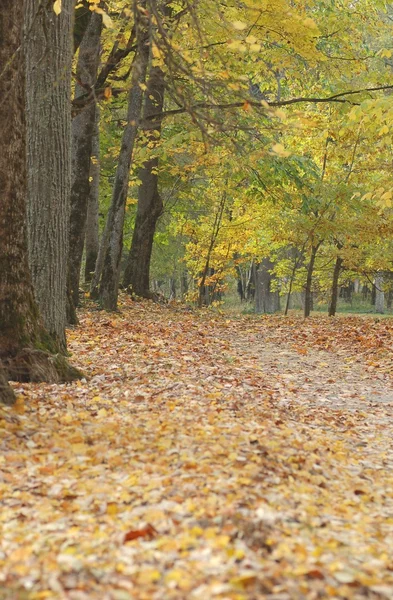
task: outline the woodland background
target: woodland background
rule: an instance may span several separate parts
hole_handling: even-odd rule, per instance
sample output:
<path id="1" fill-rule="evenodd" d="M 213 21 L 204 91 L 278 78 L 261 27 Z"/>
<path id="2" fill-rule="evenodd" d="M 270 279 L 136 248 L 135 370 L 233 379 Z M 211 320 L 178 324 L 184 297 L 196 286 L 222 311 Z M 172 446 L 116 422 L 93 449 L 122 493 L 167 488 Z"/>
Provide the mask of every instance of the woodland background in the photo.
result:
<path id="1" fill-rule="evenodd" d="M 393 429 L 393 321 L 377 315 L 391 312 L 393 296 L 392 259 L 393 232 L 392 135 L 393 4 L 384 0 L 107 0 L 1 0 L 0 19 L 0 600 L 198 600 L 393 599 Z M 374 313 L 367 316 L 336 316 L 337 308 Z"/>

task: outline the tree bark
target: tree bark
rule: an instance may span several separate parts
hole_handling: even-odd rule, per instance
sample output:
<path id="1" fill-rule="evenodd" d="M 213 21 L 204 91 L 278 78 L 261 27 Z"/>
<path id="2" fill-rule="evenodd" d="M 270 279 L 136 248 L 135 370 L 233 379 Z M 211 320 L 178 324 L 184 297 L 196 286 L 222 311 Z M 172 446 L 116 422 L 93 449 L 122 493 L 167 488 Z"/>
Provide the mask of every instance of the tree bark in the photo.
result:
<path id="1" fill-rule="evenodd" d="M 304 316 L 305 318 L 309 317 L 311 312 L 313 303 L 312 292 L 312 280 L 315 262 L 316 256 L 321 243 L 321 241 L 311 247 L 311 254 L 309 264 L 307 270 L 307 275 L 305 289 L 304 312 Z"/>
<path id="2" fill-rule="evenodd" d="M 102 238 L 100 251 L 102 264 L 102 273 L 96 271 L 92 292 L 94 296 L 94 286 L 100 281 L 99 292 L 98 296 L 101 304 L 106 310 L 116 310 L 117 306 L 119 276 L 120 272 L 120 262 L 123 245 L 123 231 L 130 169 L 135 142 L 141 117 L 143 98 L 142 86 L 146 78 L 147 67 L 149 58 L 149 38 L 150 22 L 148 17 L 136 8 L 135 18 L 137 23 L 137 49 L 132 72 L 132 83 L 129 94 L 128 100 L 127 123 L 124 130 L 117 168 L 112 196 L 111 206 L 108 213 L 104 234 Z M 101 269 L 100 256 L 97 260 L 97 269 Z"/>
<path id="3" fill-rule="evenodd" d="M 332 287 L 331 299 L 329 307 L 329 313 L 328 311 L 329 316 L 335 316 L 337 308 L 338 295 L 339 285 L 338 287 L 340 273 L 342 268 L 343 260 L 340 256 L 337 256 L 333 274 Z"/>
<path id="4" fill-rule="evenodd" d="M 280 300 L 278 291 L 272 291 L 271 288 L 274 278 L 270 272 L 274 265 L 268 258 L 264 258 L 262 262 L 258 267 L 256 274 L 255 312 L 258 313 L 272 314 L 280 310 Z"/>
<path id="5" fill-rule="evenodd" d="M 100 172 L 100 145 L 99 122 L 99 108 L 97 104 L 96 109 L 96 122 L 95 129 L 92 141 L 92 152 L 90 168 L 90 176 L 91 182 L 87 208 L 86 227 L 85 252 L 86 253 L 85 270 L 85 283 L 91 282 L 93 272 L 94 272 L 99 250 L 99 194 Z"/>
<path id="6" fill-rule="evenodd" d="M 138 199 L 137 212 L 130 251 L 128 257 L 123 282 L 125 287 L 131 287 L 133 294 L 144 297 L 151 297 L 149 280 L 151 256 L 155 231 L 157 222 L 163 211 L 163 204 L 158 189 L 158 157 L 153 157 L 146 162 L 139 171 L 139 178 L 141 182 L 138 191 Z M 146 120 L 154 114 L 159 114 L 163 111 L 165 86 L 164 79 L 164 73 L 160 67 L 154 66 L 151 69 L 145 101 L 144 116 Z M 161 122 L 158 117 L 158 122 L 152 120 L 150 130 L 146 130 L 146 145 L 156 143 L 161 131 Z"/>
<path id="7" fill-rule="evenodd" d="M 27 184 L 26 161 L 25 84 L 22 44 L 23 2 L 19 0 L 4 0 L 0 14 L 0 64 L 3 68 L 0 78 L 0 124 L 0 138 L 2 145 L 0 156 L 0 292 L 0 403 L 13 403 L 14 395 L 6 379 L 45 381 L 69 380 L 78 376 L 78 372 L 67 365 L 64 357 L 50 356 L 47 352 L 58 352 L 57 344 L 44 329 L 34 297 L 28 261 L 26 226 L 26 190 Z"/>
<path id="8" fill-rule="evenodd" d="M 93 99 L 74 118 L 72 122 L 72 178 L 70 210 L 69 246 L 67 292 L 68 303 L 67 312 L 68 321 L 75 324 L 77 321 L 75 309 L 79 304 L 79 294 L 81 266 L 86 229 L 86 224 L 90 186 L 90 168 L 92 152 L 92 144 L 96 123 L 96 104 Z M 102 24 L 102 16 L 95 13 L 91 17 L 89 24 L 80 45 L 76 75 L 78 83 L 75 90 L 75 97 L 85 94 L 86 89 L 92 90 L 97 76 Z"/>
<path id="9" fill-rule="evenodd" d="M 66 322 L 66 287 L 68 244 L 69 203 L 71 184 L 71 68 L 73 51 L 72 44 L 72 31 L 74 7 L 74 0 L 63 0 L 61 13 L 57 16 L 54 12 L 52 2 L 38 3 L 34 0 L 25 0 L 26 62 L 27 133 L 28 199 L 27 204 L 29 260 L 35 296 L 46 327 L 62 349 L 66 350 L 65 328 Z"/>

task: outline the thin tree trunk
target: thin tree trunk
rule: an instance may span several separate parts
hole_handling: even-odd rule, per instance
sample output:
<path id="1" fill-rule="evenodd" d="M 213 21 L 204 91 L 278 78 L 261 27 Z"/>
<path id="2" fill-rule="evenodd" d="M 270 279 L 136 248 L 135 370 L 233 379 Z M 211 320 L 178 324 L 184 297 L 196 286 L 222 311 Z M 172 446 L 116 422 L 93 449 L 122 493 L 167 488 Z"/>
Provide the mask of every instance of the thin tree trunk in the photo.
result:
<path id="1" fill-rule="evenodd" d="M 0 137 L 2 144 L 0 155 L 0 315 L 0 402 L 9 404 L 15 400 L 13 392 L 6 379 L 26 381 L 55 381 L 76 378 L 79 374 L 67 365 L 64 357 L 49 356 L 48 352 L 58 352 L 57 344 L 44 329 L 34 297 L 28 262 L 26 227 L 26 190 L 27 184 L 26 161 L 25 88 L 24 67 L 20 49 L 22 44 L 23 2 L 19 0 L 4 0 L 0 14 L 0 99 Z"/>
<path id="2" fill-rule="evenodd" d="M 92 142 L 92 152 L 90 168 L 90 173 L 91 183 L 87 209 L 86 228 L 85 251 L 86 255 L 85 270 L 85 283 L 91 282 L 93 272 L 94 272 L 99 250 L 99 194 L 100 172 L 100 145 L 99 122 L 99 108 L 97 104 L 96 109 L 96 124 Z"/>
<path id="3" fill-rule="evenodd" d="M 331 299 L 329 307 L 329 313 L 328 311 L 329 316 L 335 316 L 337 308 L 338 295 L 339 285 L 338 287 L 340 273 L 342 268 L 343 260 L 340 256 L 337 256 L 333 274 Z"/>
<path id="4" fill-rule="evenodd" d="M 124 130 L 113 190 L 111 206 L 109 211 L 104 235 L 102 240 L 103 248 L 101 253 L 102 267 L 102 273 L 96 273 L 95 282 L 100 280 L 99 297 L 102 306 L 108 310 L 116 310 L 117 306 L 119 276 L 120 272 L 120 262 L 123 245 L 123 231 L 130 169 L 135 142 L 141 116 L 143 100 L 143 94 L 142 87 L 145 81 L 149 56 L 149 35 L 150 23 L 147 17 L 136 6 L 135 17 L 137 24 L 137 34 L 138 46 L 132 72 L 132 83 L 128 100 L 127 124 Z M 97 268 L 101 266 L 97 259 Z"/>
<path id="5" fill-rule="evenodd" d="M 96 103 L 93 98 L 74 118 L 72 122 L 72 181 L 70 207 L 70 222 L 69 239 L 67 311 L 68 322 L 76 324 L 77 320 L 75 310 L 79 303 L 80 276 L 84 242 L 85 238 L 88 201 L 90 190 L 90 168 L 92 152 L 92 144 L 96 123 Z M 96 13 L 92 15 L 80 46 L 76 75 L 78 83 L 75 92 L 75 98 L 86 93 L 86 89 L 91 90 L 96 80 L 98 67 L 102 24 L 102 16 Z"/>
<path id="6" fill-rule="evenodd" d="M 380 314 L 384 314 L 384 303 L 385 305 L 384 296 L 385 296 L 383 288 L 384 282 L 383 273 L 377 273 L 375 279 L 375 312 Z"/>
<path id="7" fill-rule="evenodd" d="M 287 316 L 289 311 L 291 295 L 292 293 L 292 289 L 296 273 L 296 271 L 298 267 L 300 262 L 299 257 L 296 257 L 295 260 L 290 279 L 288 291 L 285 308 L 284 315 Z"/>
<path id="8" fill-rule="evenodd" d="M 163 211 L 163 204 L 158 189 L 158 157 L 153 157 L 144 164 L 139 171 L 139 178 L 141 182 L 138 191 L 138 201 L 137 212 L 130 251 L 128 257 L 123 282 L 125 287 L 130 287 L 135 294 L 147 298 L 151 297 L 149 281 L 151 255 L 157 222 Z M 160 114 L 163 110 L 165 86 L 164 79 L 164 73 L 160 67 L 151 67 L 145 102 L 144 119 L 148 118 L 153 114 Z M 151 121 L 150 131 L 146 131 L 146 144 L 157 143 L 161 130 L 161 121 L 158 116 L 158 121 Z"/>
<path id="9" fill-rule="evenodd" d="M 305 290 L 304 315 L 305 318 L 309 317 L 312 309 L 313 300 L 312 297 L 312 280 L 315 262 L 316 256 L 321 243 L 320 241 L 317 245 L 313 245 L 311 249 L 311 255 L 309 263 L 307 270 L 307 274 Z"/>
<path id="10" fill-rule="evenodd" d="M 205 283 L 209 274 L 210 266 L 210 261 L 213 250 L 221 227 L 221 223 L 226 203 L 226 192 L 224 191 L 222 195 L 220 203 L 216 213 L 214 222 L 209 246 L 204 267 L 198 285 L 199 289 L 198 302 L 198 308 L 209 304 L 209 291 Z"/>
<path id="11" fill-rule="evenodd" d="M 35 296 L 48 331 L 57 341 L 62 350 L 66 350 L 65 328 L 66 322 L 66 287 L 68 243 L 69 204 L 71 184 L 71 93 L 72 31 L 75 0 L 63 0 L 60 16 L 55 15 L 52 2 L 38 3 L 34 0 L 25 0 L 26 60 L 27 105 L 28 227 L 29 260 Z"/>

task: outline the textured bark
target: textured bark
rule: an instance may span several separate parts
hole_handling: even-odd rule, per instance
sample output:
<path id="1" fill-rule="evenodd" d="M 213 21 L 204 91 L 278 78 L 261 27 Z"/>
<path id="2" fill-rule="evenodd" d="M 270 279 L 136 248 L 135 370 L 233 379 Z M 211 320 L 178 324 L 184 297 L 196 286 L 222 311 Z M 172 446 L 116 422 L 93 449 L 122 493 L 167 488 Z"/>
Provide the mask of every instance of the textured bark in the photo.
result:
<path id="1" fill-rule="evenodd" d="M 13 392 L 6 382 L 7 378 L 26 381 L 34 380 L 58 381 L 59 377 L 54 363 L 57 358 L 47 353 L 57 351 L 56 343 L 44 330 L 34 298 L 32 284 L 29 270 L 26 229 L 26 157 L 24 71 L 20 49 L 22 40 L 23 4 L 22 0 L 4 0 L 0 14 L 0 64 L 4 69 L 0 77 L 0 96 L 3 100 L 0 104 L 0 138 L 2 142 L 2 150 L 0 154 L 0 283 L 0 402 L 10 403 L 14 400 Z M 77 373 L 66 366 L 65 370 L 69 376 Z"/>
<path id="2" fill-rule="evenodd" d="M 34 0 L 25 0 L 26 59 L 27 139 L 28 192 L 27 197 L 29 260 L 35 296 L 47 330 L 57 341 L 60 347 L 65 351 L 66 297 L 66 286 L 68 242 L 69 203 L 71 183 L 71 88 L 72 32 L 74 0 L 63 0 L 60 16 L 55 15 L 52 2 L 38 3 Z"/>
<path id="3" fill-rule="evenodd" d="M 137 212 L 130 251 L 128 257 L 123 282 L 125 287 L 130 287 L 133 293 L 143 297 L 150 298 L 150 266 L 153 243 L 157 222 L 163 211 L 163 204 L 158 188 L 158 157 L 153 157 L 145 163 L 139 171 L 139 178 L 141 182 L 138 191 L 138 199 Z M 148 119 L 152 114 L 159 114 L 163 111 L 165 84 L 163 71 L 158 66 L 153 66 L 150 71 L 147 94 L 145 99 L 144 118 Z M 158 117 L 158 122 L 152 121 L 151 129 L 146 131 L 146 144 L 157 143 L 157 133 L 152 134 L 152 130 L 161 134 L 161 121 Z"/>
<path id="4" fill-rule="evenodd" d="M 255 305 L 255 312 L 260 313 L 271 314 L 280 310 L 280 299 L 278 290 L 272 291 L 272 284 L 275 279 L 271 272 L 274 265 L 268 258 L 265 258 L 259 266 L 256 272 L 256 282 Z"/>
<path id="5" fill-rule="evenodd" d="M 338 284 L 343 262 L 343 259 L 339 256 L 337 256 L 334 270 L 333 274 L 331 299 L 329 307 L 329 313 L 328 311 L 329 316 L 335 316 L 337 308 L 338 294 L 339 288 Z"/>
<path id="6" fill-rule="evenodd" d="M 135 14 L 139 21 L 137 28 L 138 45 L 132 73 L 132 82 L 128 99 L 127 122 L 124 130 L 115 179 L 110 210 L 109 210 L 104 234 L 102 238 L 102 250 L 100 249 L 102 269 L 102 273 L 96 271 L 93 289 L 96 282 L 100 280 L 99 297 L 102 306 L 108 310 L 116 310 L 117 304 L 120 269 L 120 262 L 123 245 L 123 231 L 131 161 L 142 112 L 143 96 L 141 85 L 145 81 L 149 55 L 149 22 L 139 9 Z M 97 262 L 97 270 L 101 267 L 99 258 Z"/>
<path id="7" fill-rule="evenodd" d="M 72 179 L 70 209 L 69 250 L 68 265 L 68 304 L 67 317 L 70 322 L 75 323 L 76 317 L 73 308 L 79 305 L 79 293 L 80 275 L 86 228 L 87 211 L 90 188 L 90 168 L 92 152 L 92 142 L 95 130 L 96 120 L 96 103 L 92 101 L 86 105 L 84 109 L 75 116 L 72 122 Z M 75 91 L 75 96 L 78 97 L 94 86 L 98 68 L 102 19 L 101 15 L 93 14 L 90 21 L 80 46 L 76 73 L 78 84 Z"/>
<path id="8" fill-rule="evenodd" d="M 90 168 L 90 177 L 91 181 L 88 201 L 86 223 L 85 254 L 86 252 L 85 271 L 85 282 L 90 282 L 95 268 L 98 255 L 99 245 L 99 194 L 100 172 L 100 148 L 99 125 L 99 109 L 97 105 L 96 110 L 96 123 L 92 143 L 92 152 Z"/>

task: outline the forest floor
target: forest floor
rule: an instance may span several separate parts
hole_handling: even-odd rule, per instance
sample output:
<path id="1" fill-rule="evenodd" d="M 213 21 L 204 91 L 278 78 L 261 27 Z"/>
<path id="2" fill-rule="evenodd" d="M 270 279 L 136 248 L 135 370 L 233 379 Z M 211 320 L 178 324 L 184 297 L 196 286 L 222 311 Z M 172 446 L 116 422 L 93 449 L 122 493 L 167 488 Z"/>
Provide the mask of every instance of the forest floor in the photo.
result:
<path id="1" fill-rule="evenodd" d="M 305 321 L 298 317 L 235 317 L 124 300 L 119 314 L 82 311 L 80 327 L 68 333 L 73 362 L 86 372 L 86 380 L 70 385 L 15 384 L 19 400 L 14 408 L 0 408 L 0 600 L 234 600 L 393 599 L 393 319 L 317 316 Z"/>

